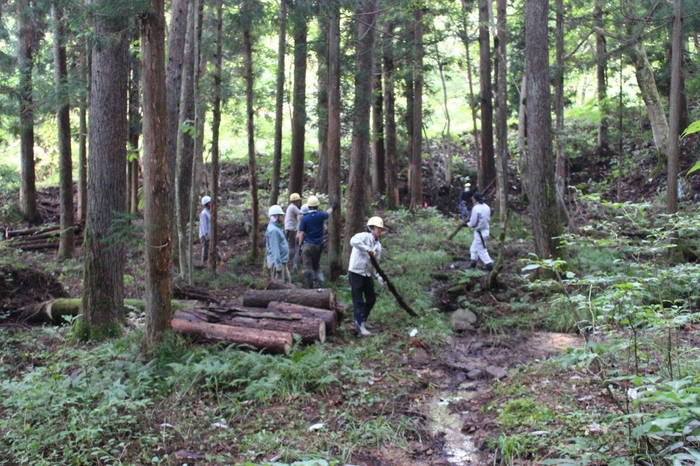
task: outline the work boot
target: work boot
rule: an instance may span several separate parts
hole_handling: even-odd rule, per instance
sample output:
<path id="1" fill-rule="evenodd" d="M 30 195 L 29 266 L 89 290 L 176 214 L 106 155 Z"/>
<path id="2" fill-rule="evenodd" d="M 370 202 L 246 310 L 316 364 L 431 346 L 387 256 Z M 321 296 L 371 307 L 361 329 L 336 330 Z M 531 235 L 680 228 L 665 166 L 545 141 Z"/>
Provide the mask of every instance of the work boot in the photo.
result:
<path id="1" fill-rule="evenodd" d="M 476 268 L 477 266 L 477 261 L 475 260 L 471 260 L 470 264 L 470 268 Z"/>
<path id="2" fill-rule="evenodd" d="M 363 336 L 367 336 L 371 335 L 371 332 L 366 329 L 364 321 L 360 326 L 360 334 Z"/>
<path id="3" fill-rule="evenodd" d="M 305 272 L 304 275 L 306 281 L 307 287 L 307 289 L 313 289 L 313 274 L 310 272 Z"/>
<path id="4" fill-rule="evenodd" d="M 356 331 L 358 335 L 361 334 L 361 325 L 356 321 L 358 320 L 354 320 L 354 323 Z"/>
<path id="5" fill-rule="evenodd" d="M 493 269 L 493 262 L 485 265 L 485 269 L 488 271 L 492 271 Z"/>
<path id="6" fill-rule="evenodd" d="M 316 280 L 318 281 L 319 285 L 319 286 L 323 284 L 325 280 L 324 277 L 323 271 L 320 269 L 316 271 Z"/>

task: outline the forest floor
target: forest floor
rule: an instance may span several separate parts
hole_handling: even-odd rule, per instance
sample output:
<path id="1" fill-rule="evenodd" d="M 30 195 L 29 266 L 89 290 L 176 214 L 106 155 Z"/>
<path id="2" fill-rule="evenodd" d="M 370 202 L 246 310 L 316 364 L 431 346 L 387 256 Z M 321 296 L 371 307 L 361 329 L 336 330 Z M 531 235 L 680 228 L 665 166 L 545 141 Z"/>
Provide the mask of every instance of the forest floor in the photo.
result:
<path id="1" fill-rule="evenodd" d="M 536 411 L 540 405 L 563 411 L 559 395 L 590 411 L 609 413 L 619 408 L 602 391 L 595 378 L 572 369 L 566 378 L 548 378 L 546 365 L 540 373 L 520 372 L 521 366 L 537 364 L 587 343 L 578 333 L 560 333 L 542 330 L 511 303 L 525 300 L 537 306 L 537 292 L 527 292 L 519 260 L 532 252 L 531 242 L 517 239 L 503 246 L 505 264 L 499 279 L 500 287 L 487 292 L 480 291 L 478 275 L 464 278 L 469 252 L 448 242 L 444 246 L 451 260 L 440 268 L 424 271 L 432 277 L 432 285 L 426 291 L 432 308 L 449 315 L 453 333 L 439 344 L 423 343 L 420 337 L 408 340 L 396 333 L 402 331 L 379 321 L 371 328 L 377 341 L 406 340 L 401 352 L 388 352 L 366 362 L 375 375 L 369 382 L 373 392 L 402 394 L 381 408 L 417 421 L 412 442 L 399 448 L 387 442 L 352 452 L 348 464 L 370 466 L 434 466 L 454 464 L 498 464 L 507 450 L 498 440 L 507 429 L 497 419 L 509 397 L 510 378 L 518 378 L 518 385 L 528 387 L 538 401 L 530 408 Z M 58 267 L 54 252 L 22 254 L 23 268 L 4 267 L 0 272 L 0 314 L 7 318 L 8 312 L 61 296 L 79 297 L 81 293 L 81 260 Z M 251 249 L 246 222 L 241 215 L 222 219 L 220 226 L 220 252 L 223 258 L 220 273 L 232 273 L 253 278 L 230 283 L 223 289 L 198 279 L 196 289 L 223 301 L 236 301 L 247 288 L 263 281 L 262 266 L 247 264 L 241 260 Z M 339 418 L 324 420 L 321 407 L 349 403 L 350 396 L 339 387 L 319 393 L 309 404 L 294 407 L 308 427 L 322 420 L 327 425 L 344 421 Z M 461 184 L 458 180 L 450 188 L 426 185 L 426 202 L 445 215 L 445 222 L 456 225 L 456 202 Z M 219 444 L 202 433 L 191 437 L 189 443 L 161 452 L 172 456 L 169 464 L 197 463 L 203 459 L 193 452 L 198 441 L 219 450 L 235 450 L 235 446 Z M 236 205 L 246 195 L 247 179 L 244 166 L 226 165 L 220 179 L 230 182 L 221 191 L 230 193 L 229 204 Z M 126 297 L 141 298 L 144 292 L 138 250 L 127 251 L 129 267 L 126 271 Z M 626 182 L 622 201 L 653 196 L 657 185 L 641 174 L 633 174 Z M 326 345 L 356 348 L 366 340 L 354 337 L 353 324 L 346 319 L 337 335 L 330 337 Z M 57 190 L 49 189 L 41 192 L 43 215 L 48 222 L 56 221 Z M 544 438 L 553 427 L 543 418 L 539 427 L 523 434 L 531 441 L 546 443 Z M 286 412 L 280 404 L 270 404 L 262 415 L 273 422 L 282 422 Z M 0 325 L 15 332 L 33 333 L 33 328 L 16 321 L 6 320 Z M 376 413 L 369 409 L 354 412 L 354 421 L 361 425 L 372 422 Z M 608 169 L 601 165 L 598 173 L 587 173 L 588 178 L 579 180 L 582 185 L 602 180 Z M 464 311 L 465 301 L 470 309 L 489 309 L 489 319 Z M 525 458 L 517 458 L 507 464 L 537 464 Z M 254 462 L 276 462 L 276 457 L 260 456 Z M 521 192 L 514 174 L 511 178 L 514 195 Z M 169 418 L 168 409 L 164 404 L 158 422 Z M 694 334 L 689 333 L 686 338 L 691 346 L 698 346 Z M 17 374 L 33 362 L 25 361 L 13 370 Z M 592 423 L 585 435 L 596 435 L 598 427 Z M 513 198 L 516 211 L 524 209 L 517 195 Z M 398 377 L 392 373 L 392 366 L 403 368 Z M 400 238 L 400 232 L 388 231 L 386 236 Z M 511 326 L 494 325 L 496 321 L 511 321 Z M 245 425 L 246 419 L 228 419 Z M 249 425 L 250 430 L 260 429 L 260 425 Z M 401 243 L 393 240 L 394 249 Z M 187 298 L 186 292 L 176 297 Z M 301 276 L 293 278 L 300 284 Z"/>

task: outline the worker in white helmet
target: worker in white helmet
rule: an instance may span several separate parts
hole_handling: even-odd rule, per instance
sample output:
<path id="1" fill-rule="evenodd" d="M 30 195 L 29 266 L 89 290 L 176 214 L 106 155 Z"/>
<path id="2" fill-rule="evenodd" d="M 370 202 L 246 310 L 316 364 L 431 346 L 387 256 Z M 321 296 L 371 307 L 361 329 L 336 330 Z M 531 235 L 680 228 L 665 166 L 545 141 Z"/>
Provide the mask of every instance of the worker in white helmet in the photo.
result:
<path id="1" fill-rule="evenodd" d="M 373 277 L 378 275 L 371 262 L 370 256 L 379 261 L 381 256 L 382 247 L 379 241 L 384 229 L 383 219 L 376 216 L 369 219 L 367 223 L 367 231 L 355 234 L 350 240 L 351 252 L 348 270 L 348 276 L 352 294 L 354 322 L 358 335 L 365 336 L 372 334 L 366 328 L 365 324 L 376 301 Z M 379 283 L 383 285 L 383 280 L 378 276 Z"/>
<path id="2" fill-rule="evenodd" d="M 325 222 L 329 217 L 333 210 L 339 206 L 338 202 L 332 202 L 329 207 L 325 212 L 319 212 L 318 209 L 320 202 L 316 196 L 312 195 L 307 200 L 307 204 L 309 209 L 309 213 L 303 216 L 300 223 L 297 238 L 298 243 L 301 245 L 302 251 L 304 270 L 304 275 L 307 288 L 313 288 L 314 278 L 320 287 L 324 282 L 324 276 L 320 266 L 320 262 L 323 249 L 324 239 L 324 228 Z"/>
<path id="3" fill-rule="evenodd" d="M 203 196 L 201 202 L 203 209 L 199 218 L 199 237 L 202 244 L 202 253 L 201 258 L 202 264 L 207 264 L 208 260 L 211 235 L 211 214 L 210 210 L 211 196 Z"/>
<path id="4" fill-rule="evenodd" d="M 282 221 L 285 214 L 282 208 L 278 205 L 274 205 L 269 208 L 268 214 L 269 218 L 269 223 L 266 232 L 267 262 L 267 267 L 270 269 L 272 280 L 277 281 L 291 282 L 291 277 L 287 265 L 289 258 L 289 246 L 282 228 Z"/>
<path id="5" fill-rule="evenodd" d="M 295 245 L 298 228 L 301 217 L 301 213 L 300 209 L 301 203 L 301 196 L 297 193 L 292 193 L 289 197 L 289 203 L 287 207 L 284 222 L 285 235 L 290 249 L 290 259 L 296 259 L 296 250 Z"/>

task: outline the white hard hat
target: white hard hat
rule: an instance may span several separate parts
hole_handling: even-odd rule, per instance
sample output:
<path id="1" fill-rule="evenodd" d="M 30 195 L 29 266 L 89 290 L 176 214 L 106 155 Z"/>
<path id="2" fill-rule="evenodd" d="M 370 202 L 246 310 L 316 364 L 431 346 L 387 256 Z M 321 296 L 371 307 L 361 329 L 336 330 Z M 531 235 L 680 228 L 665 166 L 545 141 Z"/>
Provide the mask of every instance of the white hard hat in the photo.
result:
<path id="1" fill-rule="evenodd" d="M 309 206 L 307 204 L 303 204 L 300 210 L 302 214 L 306 214 L 309 213 Z"/>
<path id="2" fill-rule="evenodd" d="M 384 225 L 383 221 L 380 217 L 376 216 L 372 217 L 368 220 L 367 225 L 369 227 L 376 227 L 384 229 Z"/>
<path id="3" fill-rule="evenodd" d="M 284 212 L 280 205 L 274 205 L 270 207 L 268 212 L 268 216 L 279 215 L 284 215 Z"/>
<path id="4" fill-rule="evenodd" d="M 301 200 L 301 198 L 299 194 L 297 193 L 292 193 L 289 198 L 289 201 L 292 202 Z"/>
<path id="5" fill-rule="evenodd" d="M 318 207 L 320 203 L 318 198 L 316 196 L 312 195 L 308 197 L 307 203 L 309 207 Z"/>
<path id="6" fill-rule="evenodd" d="M 209 196 L 205 196 L 201 198 L 201 203 L 203 206 L 210 203 L 211 201 L 211 197 Z"/>

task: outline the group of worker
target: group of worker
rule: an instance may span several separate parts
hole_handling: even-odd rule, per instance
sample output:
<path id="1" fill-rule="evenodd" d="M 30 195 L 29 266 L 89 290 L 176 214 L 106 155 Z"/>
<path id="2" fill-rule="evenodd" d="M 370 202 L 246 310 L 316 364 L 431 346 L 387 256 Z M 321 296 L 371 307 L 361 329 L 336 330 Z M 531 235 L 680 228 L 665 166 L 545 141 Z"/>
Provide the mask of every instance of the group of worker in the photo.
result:
<path id="1" fill-rule="evenodd" d="M 271 206 L 268 211 L 269 221 L 266 232 L 267 266 L 270 271 L 272 280 L 291 282 L 291 274 L 287 264 L 292 260 L 292 271 L 296 270 L 301 259 L 306 287 L 322 286 L 324 277 L 320 264 L 324 241 L 324 223 L 338 206 L 337 202 L 331 203 L 326 211 L 319 211 L 320 200 L 314 195 L 308 197 L 306 204 L 301 205 L 301 195 L 292 192 L 286 212 L 278 205 Z M 380 260 L 382 248 L 379 241 L 384 230 L 383 220 L 376 216 L 368 219 L 366 231 L 355 234 L 350 240 L 351 252 L 348 270 L 348 277 L 352 294 L 354 323 L 358 336 L 371 335 L 366 326 L 366 321 L 376 301 L 374 276 L 383 284 L 370 259 Z M 459 208 L 462 222 L 474 230 L 474 236 L 470 249 L 470 267 L 475 268 L 479 259 L 487 270 L 492 270 L 493 264 L 486 247 L 486 240 L 489 236 L 491 210 L 484 202 L 483 193 L 471 191 L 471 184 L 467 182 L 459 197 Z M 211 216 L 209 209 L 211 198 L 205 195 L 202 199 L 203 208 L 200 218 L 200 239 L 202 243 L 202 262 L 206 263 L 209 249 Z"/>

